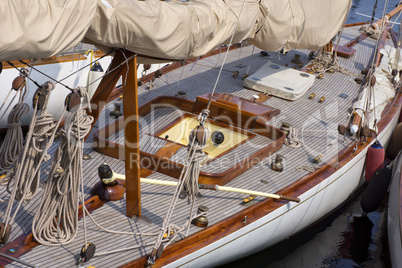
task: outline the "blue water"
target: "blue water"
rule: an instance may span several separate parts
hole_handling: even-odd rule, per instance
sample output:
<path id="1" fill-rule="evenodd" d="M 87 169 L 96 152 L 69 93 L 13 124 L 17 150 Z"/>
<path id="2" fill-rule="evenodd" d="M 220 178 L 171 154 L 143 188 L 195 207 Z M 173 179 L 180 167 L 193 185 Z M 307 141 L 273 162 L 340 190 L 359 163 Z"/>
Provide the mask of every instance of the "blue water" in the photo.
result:
<path id="1" fill-rule="evenodd" d="M 358 193 L 346 204 L 334 213 L 307 230 L 275 246 L 248 257 L 223 266 L 220 268 L 261 267 L 277 268 L 298 267 L 390 267 L 386 227 L 387 205 L 387 197 L 385 197 L 381 206 L 377 211 L 370 213 L 366 216 L 362 216 L 363 212 L 360 205 L 363 190 Z M 348 18 L 348 23 L 364 21 L 369 21 L 371 17 L 375 0 L 354 0 Z M 384 0 L 379 0 L 375 17 L 381 17 L 383 12 Z M 387 11 L 392 10 L 399 1 L 389 1 Z M 358 13 L 369 15 L 370 17 L 366 17 Z M 398 27 L 393 29 L 398 32 Z"/>

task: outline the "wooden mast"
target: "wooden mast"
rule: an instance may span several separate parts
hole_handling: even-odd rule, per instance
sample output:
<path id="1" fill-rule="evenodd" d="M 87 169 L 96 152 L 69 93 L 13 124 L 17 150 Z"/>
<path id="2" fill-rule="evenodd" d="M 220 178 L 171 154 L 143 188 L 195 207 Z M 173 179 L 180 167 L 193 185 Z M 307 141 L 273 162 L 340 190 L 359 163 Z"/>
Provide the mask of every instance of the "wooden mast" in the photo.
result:
<path id="1" fill-rule="evenodd" d="M 92 110 L 89 114 L 94 117 L 94 125 L 107 102 L 121 75 L 123 79 L 123 95 L 124 93 L 123 103 L 125 143 L 125 166 L 127 179 L 126 184 L 126 216 L 131 217 L 134 215 L 141 216 L 140 189 L 140 176 L 139 153 L 138 99 L 137 76 L 136 57 L 132 57 L 134 53 L 127 51 L 123 51 L 117 50 L 108 69 L 108 74 L 103 77 L 100 84 L 91 100 Z M 125 62 L 128 58 L 132 58 L 126 64 Z"/>
<path id="2" fill-rule="evenodd" d="M 128 62 L 128 66 L 126 66 L 122 73 L 123 81 L 123 103 L 124 125 L 125 161 L 126 183 L 126 214 L 129 218 L 135 215 L 141 217 L 141 202 L 140 179 L 140 152 L 139 148 L 138 99 L 137 74 L 137 58 L 135 57 Z"/>

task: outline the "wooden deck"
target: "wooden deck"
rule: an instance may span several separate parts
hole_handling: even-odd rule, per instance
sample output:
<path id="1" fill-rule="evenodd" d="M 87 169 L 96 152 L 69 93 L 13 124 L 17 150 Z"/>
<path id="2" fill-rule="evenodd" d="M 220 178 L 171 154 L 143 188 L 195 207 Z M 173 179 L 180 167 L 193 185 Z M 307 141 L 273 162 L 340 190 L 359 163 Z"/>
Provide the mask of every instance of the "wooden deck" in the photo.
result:
<path id="1" fill-rule="evenodd" d="M 338 125 L 347 123 L 349 110 L 358 95 L 360 86 L 353 81 L 355 77 L 337 73 L 332 74 L 326 73 L 323 79 L 317 80 L 309 91 L 299 99 L 292 102 L 273 97 L 269 98 L 264 104 L 280 109 L 281 113 L 268 122 L 279 129 L 282 121 L 290 123 L 292 127 L 305 130 L 299 136 L 303 142 L 303 147 L 296 149 L 284 146 L 277 152 L 285 156 L 285 170 L 280 173 L 269 169 L 273 156 L 268 157 L 227 184 L 228 186 L 275 193 L 308 175 L 308 171 L 297 171 L 296 167 L 313 166 L 317 168 L 335 158 L 341 150 L 347 147 L 353 140 L 349 137 L 345 138 L 337 134 Z M 104 204 L 102 208 L 96 210 L 91 214 L 102 226 L 112 230 L 151 233 L 158 233 L 175 188 L 171 187 L 142 184 L 142 214 L 151 220 L 152 225 L 125 217 L 125 199 Z M 188 99 L 195 100 L 196 96 L 211 92 L 223 58 L 223 54 L 203 59 L 167 74 L 156 80 L 154 88 L 150 91 L 146 89 L 147 84 L 139 88 L 139 101 L 140 105 L 160 95 L 174 95 L 179 91 L 185 91 Z M 251 100 L 256 92 L 243 87 L 242 75 L 248 72 L 253 73 L 268 60 L 282 64 L 287 63 L 292 66 L 290 61 L 295 53 L 301 54 L 301 60 L 306 64 L 308 51 L 292 51 L 284 56 L 269 52 L 269 57 L 260 57 L 260 50 L 248 46 L 230 52 L 216 91 L 225 92 Z M 150 253 L 152 246 L 105 255 L 101 252 L 154 243 L 157 237 L 145 237 L 111 234 L 100 230 L 88 219 L 88 241 L 97 245 L 97 256 L 91 259 L 85 266 L 106 267 L 117 267 Z M 77 236 L 73 243 L 60 247 L 37 246 L 19 258 L 38 267 L 74 267 L 80 250 L 84 243 L 83 232 L 83 223 L 81 219 Z M 208 191 L 202 191 L 202 198 L 197 199 L 196 205 L 206 205 L 209 209 L 208 216 L 210 226 L 227 218 L 246 208 L 241 202 L 246 195 L 235 193 Z M 105 161 L 118 173 L 124 173 L 124 161 L 102 155 L 92 150 L 92 136 L 86 141 L 84 153 L 90 154 L 91 158 L 83 163 L 86 196 L 89 197 L 92 186 L 99 181 L 96 168 Z M 175 112 L 163 107 L 154 118 L 143 118 L 140 149 L 153 154 L 165 141 L 145 135 L 146 124 L 154 124 L 156 129 L 162 125 Z M 357 52 L 351 59 L 338 58 L 340 65 L 352 72 L 359 73 L 370 61 L 370 57 L 376 42 L 369 38 L 356 45 Z M 11 233 L 10 241 L 30 232 L 32 219 L 36 208 L 40 202 L 42 189 L 36 197 L 19 211 Z M 179 200 L 172 222 L 180 226 L 188 219 L 190 207 L 185 200 Z M 100 117 L 92 133 L 98 129 L 105 127 L 114 119 L 108 116 L 114 105 L 110 103 Z M 239 147 L 228 156 L 231 164 L 233 159 L 241 154 L 252 153 L 253 148 Z M 346 28 L 341 45 L 351 40 L 357 33 L 357 28 Z M 159 173 L 153 173 L 148 178 L 178 181 L 175 179 Z M 45 183 L 50 163 L 45 163 L 42 169 L 41 180 Z M 186 150 L 181 148 L 171 159 L 179 162 Z M 8 196 L 5 187 L 0 187 L 0 197 L 7 202 Z M 122 144 L 122 133 L 118 133 L 109 139 Z M 313 164 L 313 160 L 319 153 L 324 155 L 320 164 Z M 257 135 L 254 144 L 260 145 L 268 141 Z M 7 204 L 3 202 L 0 206 L 0 217 L 2 217 Z M 200 228 L 191 226 L 190 235 L 198 232 Z M 237 70 L 241 74 L 236 79 L 232 77 L 232 72 Z M 216 166 L 212 171 L 217 172 L 228 166 Z M 20 264 L 13 262 L 6 267 L 22 267 Z M 313 91 L 317 96 L 312 100 L 307 98 Z M 55 153 L 57 142 L 51 148 L 50 153 Z M 326 96 L 324 103 L 317 102 L 322 96 Z M 211 171 L 212 168 L 207 165 L 201 169 Z M 258 196 L 256 203 L 264 199 Z M 346 93 L 346 98 L 339 97 Z M 155 140 L 160 143 L 155 145 Z"/>

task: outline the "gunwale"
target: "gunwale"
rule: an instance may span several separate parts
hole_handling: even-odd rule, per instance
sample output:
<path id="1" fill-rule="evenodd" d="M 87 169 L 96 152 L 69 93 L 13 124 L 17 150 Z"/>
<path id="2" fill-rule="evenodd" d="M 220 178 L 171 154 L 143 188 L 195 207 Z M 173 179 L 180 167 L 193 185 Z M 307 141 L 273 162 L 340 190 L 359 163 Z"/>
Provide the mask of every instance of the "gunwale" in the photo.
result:
<path id="1" fill-rule="evenodd" d="M 242 221 L 246 213 L 249 217 L 248 218 L 247 225 L 257 220 L 260 215 L 267 215 L 259 211 L 259 209 L 264 209 L 271 208 L 267 211 L 271 213 L 274 209 L 283 205 L 288 202 L 280 201 L 275 201 L 267 199 L 249 207 L 225 220 L 231 222 L 237 222 L 234 226 L 231 225 L 228 227 L 222 224 L 218 223 L 213 226 L 213 230 L 209 228 L 199 232 L 168 247 L 164 252 L 161 259 L 158 261 L 157 265 L 161 265 L 169 263 L 170 261 L 202 247 L 201 244 L 197 244 L 197 246 L 188 246 L 192 241 L 196 241 L 197 243 L 210 243 L 218 237 L 222 237 L 234 230 L 243 226 Z M 301 186 L 301 189 L 295 189 L 295 186 L 286 188 L 280 191 L 280 193 L 295 193 L 299 194 L 322 181 L 330 174 L 332 174 L 341 167 L 355 157 L 366 148 L 368 144 L 364 145 L 358 149 L 355 155 L 350 159 L 350 154 L 353 150 L 355 143 L 351 143 L 347 148 L 343 149 L 340 153 L 339 163 L 336 167 L 334 163 L 328 164 L 315 172 L 314 175 L 305 176 L 299 180 L 297 185 Z M 399 108 L 395 105 L 401 106 L 401 93 L 399 88 L 399 93 L 394 99 L 385 112 L 385 116 L 378 124 L 381 133 L 387 125 L 387 120 L 397 113 Z M 144 257 L 121 267 L 130 267 L 133 265 L 142 264 L 146 257 Z M 250 217 L 250 213 L 255 213 L 256 216 Z M 315 180 L 311 180 L 315 177 Z"/>
<path id="2" fill-rule="evenodd" d="M 268 214 L 289 202 L 281 200 L 281 201 L 268 198 L 260 202 L 241 211 L 227 219 L 199 232 L 187 238 L 177 242 L 165 249 L 164 253 L 158 261 L 155 267 L 161 267 L 170 263 L 173 259 L 177 259 L 197 250 L 221 238 L 230 233 L 234 232 Z M 354 153 L 355 141 L 340 152 L 338 164 L 332 161 L 313 173 L 302 178 L 295 183 L 279 191 L 277 194 L 292 196 L 299 196 L 306 192 L 326 179 L 344 166 L 366 149 L 375 138 L 370 137 L 365 145 L 361 144 Z M 402 92 L 399 88 L 397 95 L 389 106 L 379 123 L 379 135 L 385 129 L 386 123 L 396 116 L 402 104 Z M 147 257 L 143 257 L 120 267 L 143 267 L 146 263 Z M 243 223 L 244 216 L 247 216 L 247 223 Z"/>

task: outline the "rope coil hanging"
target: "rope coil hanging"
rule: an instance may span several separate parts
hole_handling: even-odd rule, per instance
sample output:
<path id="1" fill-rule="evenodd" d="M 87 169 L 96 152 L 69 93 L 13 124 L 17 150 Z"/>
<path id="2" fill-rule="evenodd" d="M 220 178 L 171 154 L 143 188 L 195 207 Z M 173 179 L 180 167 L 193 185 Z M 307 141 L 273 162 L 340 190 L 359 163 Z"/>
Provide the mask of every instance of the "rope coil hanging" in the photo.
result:
<path id="1" fill-rule="evenodd" d="M 20 92 L 19 99 L 17 103 L 11 110 L 8 116 L 7 121 L 7 132 L 4 140 L 1 146 L 0 151 L 0 174 L 5 174 L 9 173 L 12 169 L 15 163 L 18 159 L 21 152 L 23 148 L 23 141 L 24 139 L 20 121 L 23 115 L 27 114 L 29 110 L 29 106 L 25 103 L 23 101 L 27 93 L 27 89 L 26 78 L 30 72 L 25 68 L 20 68 L 20 76 L 14 79 L 11 90 L 15 90 L 17 91 L 10 103 L 11 104 L 16 96 L 18 92 Z M 0 185 L 8 182 L 6 180 L 0 181 Z M 6 114 L 8 107 L 7 108 L 2 115 Z M 7 97 L 2 106 L 4 105 Z"/>
<path id="2" fill-rule="evenodd" d="M 21 200 L 28 201 L 32 199 L 38 190 L 40 175 L 40 165 L 43 161 L 47 162 L 51 157 L 47 154 L 47 150 L 53 142 L 56 123 L 55 125 L 53 117 L 46 109 L 48 100 L 50 95 L 50 91 L 54 88 L 54 84 L 51 81 L 41 86 L 38 95 L 43 103 L 36 102 L 34 113 L 34 117 L 25 144 L 24 152 L 16 165 L 17 169 L 12 172 L 8 183 L 7 188 L 10 194 L 11 183 L 16 191 L 15 200 L 19 201 Z M 37 115 L 38 105 L 42 105 L 43 105 L 39 115 Z"/>
<path id="3" fill-rule="evenodd" d="M 194 155 L 188 168 L 189 170 L 180 182 L 184 185 L 180 193 L 180 198 L 184 199 L 187 195 L 189 204 L 195 201 L 195 199 L 198 193 L 198 179 L 200 171 L 200 163 L 206 156 L 203 150 L 206 146 L 207 141 L 210 135 L 210 130 L 201 126 L 198 126 L 190 132 L 189 141 L 194 144 L 188 144 L 188 155 Z"/>
<path id="4" fill-rule="evenodd" d="M 51 168 L 42 200 L 37 213 L 35 215 L 32 227 L 34 237 L 39 243 L 50 246 L 55 246 L 64 245 L 72 242 L 76 235 L 78 227 L 79 188 L 82 178 L 82 153 L 85 136 L 89 133 L 93 121 L 93 117 L 87 115 L 84 109 L 72 107 L 76 111 L 72 111 L 67 106 L 64 108 L 71 111 L 66 117 L 64 126 L 61 132 L 61 138 L 60 143 L 53 157 Z M 79 89 L 77 98 L 81 99 L 83 89 Z"/>
<path id="5" fill-rule="evenodd" d="M 201 149 L 205 148 L 209 135 L 209 130 L 200 125 L 191 131 L 189 138 L 188 152 L 185 163 L 186 163 L 185 167 L 183 168 L 177 185 L 166 216 L 164 220 L 154 247 L 152 252 L 148 259 L 149 264 L 154 264 L 156 259 L 161 255 L 164 248 L 162 244 L 163 240 L 163 235 L 170 230 L 175 230 L 175 233 L 166 246 L 176 237 L 181 234 L 188 236 L 190 226 L 193 216 L 192 217 L 196 197 L 198 193 L 198 180 L 200 167 L 200 163 L 205 156 Z M 170 223 L 178 198 L 184 198 L 188 195 L 188 201 L 191 205 L 189 220 L 185 222 L 181 228 L 171 223 Z M 209 114 L 209 111 L 201 111 L 200 118 L 205 115 L 205 113 Z M 182 232 L 187 228 L 186 235 Z"/>
<path id="6" fill-rule="evenodd" d="M 20 121 L 22 116 L 28 113 L 30 107 L 25 103 L 17 103 L 10 112 L 8 117 L 7 126 L 7 132 L 4 140 L 1 146 L 0 151 L 0 173 L 3 174 L 10 172 L 15 163 L 18 159 L 21 152 L 23 148 L 23 133 Z"/>
<path id="7" fill-rule="evenodd" d="M 20 207 L 23 202 L 27 202 L 33 198 L 39 187 L 40 173 L 41 163 L 49 159 L 47 152 L 53 142 L 55 133 L 60 121 L 55 124 L 52 116 L 46 110 L 46 108 L 50 93 L 54 86 L 53 82 L 48 82 L 39 87 L 34 98 L 34 112 L 26 139 L 23 151 L 11 172 L 6 175 L 7 185 L 7 191 L 11 194 L 8 203 L 4 216 L 5 226 L 12 222 L 17 214 Z M 19 201 L 17 206 L 12 216 L 11 214 L 14 201 Z M 3 234 L 4 236 L 5 228 Z"/>

